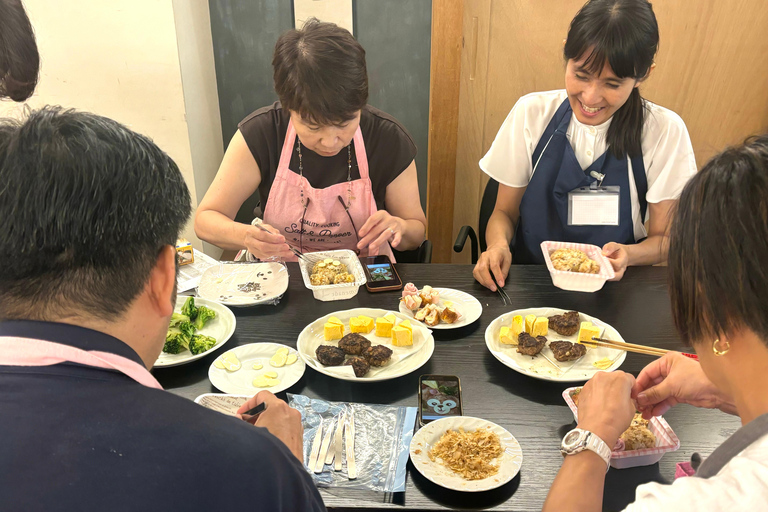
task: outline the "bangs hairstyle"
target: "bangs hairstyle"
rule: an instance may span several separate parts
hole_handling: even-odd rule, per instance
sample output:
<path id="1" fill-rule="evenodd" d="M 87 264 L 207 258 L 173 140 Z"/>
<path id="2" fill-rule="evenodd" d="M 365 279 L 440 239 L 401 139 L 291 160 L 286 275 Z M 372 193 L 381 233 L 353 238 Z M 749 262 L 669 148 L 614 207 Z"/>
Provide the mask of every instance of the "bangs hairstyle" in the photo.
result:
<path id="1" fill-rule="evenodd" d="M 712 159 L 685 187 L 676 208 L 670 233 L 669 264 L 669 288 L 674 322 L 684 343 L 711 342 L 717 337 L 729 334 L 738 329 L 747 328 L 768 344 L 768 135 L 748 139 L 743 145 L 730 148 Z"/>
<path id="2" fill-rule="evenodd" d="M 40 59 L 32 27 L 21 0 L 0 0 L 0 98 L 7 97 L 18 102 L 24 101 L 32 95 L 38 80 Z"/>
<path id="3" fill-rule="evenodd" d="M 584 68 L 595 76 L 599 76 L 607 62 L 618 78 L 641 80 L 648 74 L 658 48 L 659 34 L 657 22 L 651 4 L 645 0 L 591 0 L 583 6 L 571 22 L 564 48 L 564 59 L 577 61 L 585 57 Z M 633 89 L 628 100 L 614 115 L 607 134 L 607 143 L 612 154 L 618 158 L 635 157 L 642 155 L 641 144 L 645 105 L 637 87 Z"/>
<path id="4" fill-rule="evenodd" d="M 366 105 L 368 96 L 368 80 L 364 49 L 348 31 L 332 23 L 321 22 L 311 17 L 301 30 L 293 29 L 282 34 L 276 44 L 272 63 L 274 72 L 274 86 L 283 107 L 298 113 L 305 122 L 322 126 L 344 123 L 354 118 L 357 112 Z"/>

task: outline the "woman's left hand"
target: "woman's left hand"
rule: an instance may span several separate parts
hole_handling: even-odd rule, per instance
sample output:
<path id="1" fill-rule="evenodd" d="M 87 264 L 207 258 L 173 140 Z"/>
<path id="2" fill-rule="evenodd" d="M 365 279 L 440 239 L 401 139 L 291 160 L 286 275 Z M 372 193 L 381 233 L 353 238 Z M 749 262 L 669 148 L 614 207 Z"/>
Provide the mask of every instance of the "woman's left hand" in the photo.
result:
<path id="1" fill-rule="evenodd" d="M 614 242 L 610 242 L 605 244 L 602 250 L 602 254 L 609 260 L 612 265 L 615 272 L 615 278 L 611 281 L 618 281 L 622 279 L 628 265 L 629 257 L 626 246 Z"/>
<path id="2" fill-rule="evenodd" d="M 400 244 L 405 226 L 405 221 L 401 218 L 392 216 L 385 210 L 379 210 L 369 218 L 358 232 L 360 240 L 357 246 L 361 250 L 367 247 L 371 250 L 376 249 L 388 241 L 390 241 L 390 245 L 395 248 Z"/>

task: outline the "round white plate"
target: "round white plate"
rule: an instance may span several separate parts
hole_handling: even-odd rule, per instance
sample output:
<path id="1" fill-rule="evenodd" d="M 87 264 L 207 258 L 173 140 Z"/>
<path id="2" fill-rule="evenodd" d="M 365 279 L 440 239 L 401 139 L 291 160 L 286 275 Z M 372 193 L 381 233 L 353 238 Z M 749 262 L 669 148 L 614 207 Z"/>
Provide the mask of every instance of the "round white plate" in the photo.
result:
<path id="1" fill-rule="evenodd" d="M 275 262 L 260 262 L 256 263 L 221 263 L 206 269 L 201 277 L 198 292 L 198 296 L 230 306 L 249 306 L 272 302 L 283 295 L 288 288 L 289 278 L 288 270 L 283 264 Z"/>
<path id="2" fill-rule="evenodd" d="M 463 291 L 447 288 L 434 288 L 439 294 L 439 305 L 443 306 L 445 301 L 450 301 L 454 303 L 457 310 L 462 316 L 458 321 L 452 324 L 441 322 L 434 326 L 429 326 L 430 329 L 453 329 L 462 327 L 470 324 L 480 318 L 483 310 L 481 303 L 473 296 Z M 399 311 L 413 320 L 415 312 L 406 308 L 403 302 L 399 300 Z"/>
<path id="3" fill-rule="evenodd" d="M 297 382 L 305 372 L 305 364 L 300 357 L 295 363 L 278 368 L 271 366 L 269 361 L 279 348 L 289 348 L 289 353 L 296 354 L 296 350 L 281 344 L 264 342 L 242 345 L 221 354 L 233 352 L 241 363 L 241 368 L 233 372 L 218 368 L 212 362 L 208 373 L 209 379 L 216 388 L 227 394 L 252 396 L 265 389 L 273 393 L 277 393 L 288 388 Z M 260 388 L 253 386 L 253 379 L 268 372 L 277 372 L 280 383 L 276 386 L 265 388 Z M 253 369 L 253 363 L 260 363 L 263 367 L 258 370 Z"/>
<path id="4" fill-rule="evenodd" d="M 436 484 L 449 489 L 468 492 L 477 492 L 490 490 L 504 485 L 516 476 L 520 469 L 523 459 L 522 449 L 513 435 L 505 429 L 494 423 L 483 419 L 465 416 L 457 416 L 434 421 L 421 428 L 413 437 L 410 444 L 410 456 L 414 466 L 424 477 Z M 487 427 L 498 435 L 504 451 L 500 458 L 499 470 L 496 474 L 482 480 L 466 480 L 442 464 L 437 460 L 431 461 L 428 455 L 429 450 L 436 444 L 445 432 L 451 429 L 456 430 L 461 427 L 466 431 L 473 431 Z"/>
<path id="5" fill-rule="evenodd" d="M 196 306 L 205 306 L 215 311 L 216 317 L 208 321 L 203 328 L 197 333 L 213 337 L 217 340 L 216 344 L 209 350 L 200 354 L 193 355 L 188 349 L 178 354 L 170 354 L 162 352 L 154 364 L 154 368 L 170 367 L 188 363 L 206 356 L 215 351 L 227 342 L 235 331 L 236 325 L 236 320 L 234 315 L 229 308 L 219 303 L 201 298 L 195 297 L 195 302 Z M 182 306 L 186 300 L 187 296 L 178 295 L 176 301 L 174 312 L 180 312 Z"/>
<path id="6" fill-rule="evenodd" d="M 568 310 L 553 308 L 530 308 L 508 312 L 492 321 L 485 333 L 486 344 L 491 353 L 502 363 L 518 372 L 538 379 L 561 382 L 584 382 L 601 370 L 591 364 L 606 357 L 614 362 L 606 371 L 613 371 L 619 368 L 627 356 L 625 351 L 600 347 L 588 348 L 586 354 L 578 360 L 570 362 L 557 362 L 548 344 L 535 357 L 517 353 L 517 346 L 501 344 L 499 340 L 499 334 L 501 326 L 511 326 L 513 316 L 530 314 L 547 317 L 564 313 Z M 580 322 L 587 321 L 603 329 L 601 336 L 618 342 L 625 342 L 618 332 L 609 324 L 580 312 Z M 576 342 L 578 338 L 578 332 L 571 336 L 561 336 L 550 328 L 547 337 L 548 342 L 562 340 Z"/>
<path id="7" fill-rule="evenodd" d="M 384 345 L 394 351 L 390 362 L 381 367 L 372 367 L 368 374 L 361 378 L 356 377 L 351 366 L 324 366 L 316 359 L 315 352 L 320 345 L 329 345 L 338 346 L 338 340 L 330 341 L 324 341 L 324 325 L 331 316 L 335 316 L 345 324 L 345 334 L 350 333 L 349 324 L 350 318 L 363 315 L 373 318 L 382 317 L 391 311 L 381 309 L 358 308 L 354 309 L 336 312 L 324 316 L 307 325 L 300 334 L 297 343 L 297 347 L 300 357 L 311 367 L 319 372 L 341 380 L 358 381 L 379 381 L 391 379 L 408 374 L 424 365 L 430 358 L 434 350 L 434 341 L 431 331 L 418 322 L 412 323 L 413 329 L 413 346 L 398 347 L 391 345 L 391 338 L 379 337 L 375 335 L 375 329 L 368 334 L 360 334 L 371 341 L 372 345 Z M 391 312 L 398 318 L 398 323 L 406 319 L 413 320 L 407 316 L 397 312 Z"/>

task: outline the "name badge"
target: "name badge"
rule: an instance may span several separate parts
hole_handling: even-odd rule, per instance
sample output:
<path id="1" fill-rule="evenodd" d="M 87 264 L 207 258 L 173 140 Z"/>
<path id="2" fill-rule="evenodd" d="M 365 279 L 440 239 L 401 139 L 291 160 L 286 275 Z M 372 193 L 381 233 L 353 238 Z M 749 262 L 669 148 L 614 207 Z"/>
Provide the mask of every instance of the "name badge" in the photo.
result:
<path id="1" fill-rule="evenodd" d="M 620 186 L 607 186 L 605 187 L 582 187 L 569 192 L 568 199 L 568 225 L 577 226 L 602 225 L 618 226 L 620 219 Z"/>

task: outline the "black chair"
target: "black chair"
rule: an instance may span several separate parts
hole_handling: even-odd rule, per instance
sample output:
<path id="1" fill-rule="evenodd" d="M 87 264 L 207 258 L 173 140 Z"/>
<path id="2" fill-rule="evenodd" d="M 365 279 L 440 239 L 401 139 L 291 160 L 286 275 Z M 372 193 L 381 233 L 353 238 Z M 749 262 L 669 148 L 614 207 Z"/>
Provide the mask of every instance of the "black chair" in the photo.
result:
<path id="1" fill-rule="evenodd" d="M 424 240 L 420 246 L 416 249 L 405 251 L 398 251 L 393 248 L 393 253 L 398 263 L 431 263 L 432 251 L 432 243 L 428 240 Z"/>
<path id="2" fill-rule="evenodd" d="M 491 178 L 487 184 L 481 202 L 479 218 L 479 241 L 478 236 L 470 225 L 466 225 L 462 226 L 453 247 L 454 252 L 461 253 L 464 247 L 468 236 L 471 242 L 471 250 L 472 264 L 476 264 L 480 253 L 487 249 L 486 238 L 486 230 L 489 219 L 494 210 L 499 186 L 498 182 Z"/>

